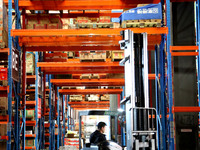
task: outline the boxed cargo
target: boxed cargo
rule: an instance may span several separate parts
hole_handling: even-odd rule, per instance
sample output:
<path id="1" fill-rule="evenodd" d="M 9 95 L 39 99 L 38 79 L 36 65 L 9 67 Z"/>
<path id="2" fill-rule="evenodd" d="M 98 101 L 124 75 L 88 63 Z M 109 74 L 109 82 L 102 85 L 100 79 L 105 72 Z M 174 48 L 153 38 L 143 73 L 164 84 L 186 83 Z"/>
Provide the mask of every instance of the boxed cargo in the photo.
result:
<path id="1" fill-rule="evenodd" d="M 33 139 L 26 139 L 25 142 L 25 146 L 35 146 L 35 140 Z"/>
<path id="2" fill-rule="evenodd" d="M 25 134 L 32 135 L 33 133 L 33 131 L 31 130 L 27 130 L 29 131 L 25 131 Z"/>
<path id="3" fill-rule="evenodd" d="M 109 23 L 111 20 L 110 16 L 100 16 L 99 18 L 99 22 L 102 23 Z"/>
<path id="4" fill-rule="evenodd" d="M 93 74 L 82 74 L 80 77 L 80 79 L 91 79 L 92 75 Z"/>
<path id="5" fill-rule="evenodd" d="M 27 74 L 31 74 L 34 75 L 35 73 L 35 57 L 33 53 L 26 53 L 26 72 Z"/>
<path id="6" fill-rule="evenodd" d="M 115 73 L 109 73 L 111 74 L 107 74 L 107 78 L 119 79 L 117 78 L 121 79 L 122 78 L 123 79 L 124 78 L 124 74 L 122 72 L 121 74 L 119 73 L 113 74 Z"/>
<path id="7" fill-rule="evenodd" d="M 83 99 L 82 95 L 70 95 L 70 99 L 69 97 L 70 101 L 82 101 Z"/>
<path id="8" fill-rule="evenodd" d="M 8 101 L 7 97 L 0 97 L 0 110 L 8 110 Z"/>
<path id="9" fill-rule="evenodd" d="M 104 101 L 109 101 L 110 99 L 110 95 L 108 94 L 103 94 L 105 95 L 101 96 L 101 100 Z"/>
<path id="10" fill-rule="evenodd" d="M 80 56 L 79 54 L 80 58 L 80 60 L 83 61 L 90 61 L 101 60 L 106 61 L 106 51 L 97 51 L 99 52 L 91 51 L 88 51 L 84 52 L 79 52 Z"/>
<path id="11" fill-rule="evenodd" d="M 0 136 L 6 136 L 7 134 L 7 124 L 0 124 Z"/>
<path id="12" fill-rule="evenodd" d="M 88 97 L 88 101 L 98 101 L 99 99 L 99 95 L 97 93 L 96 95 L 92 94 Z"/>
<path id="13" fill-rule="evenodd" d="M 35 113 L 34 115 L 34 110 L 26 110 L 26 118 L 33 119 L 34 119 Z M 22 117 L 22 112 L 20 110 L 20 117 Z"/>
<path id="14" fill-rule="evenodd" d="M 112 51 L 112 53 L 111 57 L 112 61 L 119 60 L 123 59 L 124 57 L 124 51 Z"/>

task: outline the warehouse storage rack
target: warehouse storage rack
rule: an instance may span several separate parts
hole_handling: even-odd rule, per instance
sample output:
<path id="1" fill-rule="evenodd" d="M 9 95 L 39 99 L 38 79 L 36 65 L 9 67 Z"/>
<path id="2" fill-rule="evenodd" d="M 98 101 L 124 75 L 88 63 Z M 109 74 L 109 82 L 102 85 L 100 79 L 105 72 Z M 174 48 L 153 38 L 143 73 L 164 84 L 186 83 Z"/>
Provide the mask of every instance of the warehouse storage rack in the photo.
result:
<path id="1" fill-rule="evenodd" d="M 76 50 L 93 50 L 95 48 L 90 46 L 68 45 L 70 46 L 55 45 L 56 41 L 72 40 L 72 38 L 67 36 L 77 36 L 75 41 L 79 41 L 79 45 L 84 40 L 89 40 L 92 38 L 83 39 L 79 36 L 85 35 L 112 36 L 119 36 L 114 38 L 116 42 L 115 44 L 119 41 L 120 33 L 123 29 L 78 29 L 78 33 L 76 29 L 66 29 L 58 30 L 50 29 L 46 30 L 40 29 L 41 30 L 20 29 L 20 13 L 19 9 L 23 9 L 22 13 L 24 21 L 24 17 L 25 9 L 34 10 L 68 10 L 72 9 L 76 10 L 85 9 L 96 9 L 101 10 L 102 8 L 111 10 L 112 9 L 119 9 L 135 7 L 137 3 L 157 3 L 161 1 L 157 0 L 149 2 L 148 0 L 138 1 L 128 1 L 128 4 L 118 0 L 111 3 L 108 1 L 103 2 L 101 1 L 95 1 L 85 4 L 80 1 L 80 3 L 63 1 L 31 1 L 15 0 L 15 10 L 17 18 L 16 25 L 16 30 L 11 30 L 12 26 L 12 0 L 4 1 L 8 4 L 9 28 L 9 45 L 8 68 L 9 72 L 8 76 L 9 80 L 8 85 L 9 89 L 8 96 L 8 117 L 9 115 L 8 125 L 11 127 L 12 117 L 12 81 L 12 37 L 16 38 L 17 49 L 20 50 L 18 39 L 19 37 L 22 44 L 23 42 L 23 51 L 36 51 L 36 58 L 39 52 L 54 51 L 68 51 L 73 49 Z M 152 43 L 148 49 L 155 50 L 156 55 L 160 49 L 161 56 L 160 54 L 159 64 L 156 58 L 156 75 L 150 75 L 151 79 L 156 79 L 156 85 L 157 93 L 161 93 L 161 100 L 157 95 L 157 111 L 160 111 L 162 128 L 163 133 L 168 133 L 169 136 L 162 134 L 162 147 L 159 149 L 167 149 L 166 140 L 169 137 L 169 149 L 174 149 L 174 137 L 170 134 L 175 132 L 172 125 L 170 129 L 166 126 L 166 117 L 161 117 L 166 115 L 166 110 L 167 104 L 165 93 L 166 84 L 165 73 L 165 61 L 166 55 L 164 52 L 166 33 L 167 35 L 167 61 L 168 65 L 167 67 L 168 83 L 167 90 L 169 102 L 169 125 L 173 124 L 174 120 L 173 115 L 173 111 L 184 110 L 173 106 L 172 89 L 172 70 L 171 66 L 170 35 L 171 28 L 170 27 L 170 0 L 166 0 L 167 20 L 167 27 L 155 28 L 129 28 L 135 33 L 141 33 L 146 32 L 149 34 L 162 34 L 162 43 L 160 38 L 158 41 L 161 42 L 160 46 L 155 48 L 154 45 L 158 44 L 153 36 L 154 35 L 149 35 L 150 43 Z M 79 63 L 70 63 L 66 62 L 60 63 L 48 62 L 38 62 L 36 71 L 40 67 L 42 71 L 49 75 L 49 105 L 51 106 L 51 98 L 52 89 L 57 90 L 57 121 L 60 122 L 59 113 L 59 93 L 63 95 L 69 95 L 71 91 L 66 91 L 59 89 L 54 89 L 69 83 L 72 85 L 82 82 L 79 80 L 73 80 L 73 81 L 61 79 L 51 79 L 53 75 L 60 73 L 67 74 L 74 74 L 78 72 L 69 69 L 69 65 L 73 65 L 82 71 L 77 73 L 85 73 L 83 70 L 83 64 Z M 109 73 L 123 72 L 123 68 L 120 68 L 118 63 L 111 64 L 108 60 L 107 62 L 92 63 L 92 65 L 88 62 L 86 65 L 94 70 L 91 71 L 87 70 L 86 73 Z M 55 125 L 54 120 L 53 107 L 50 106 L 49 115 L 50 124 L 43 125 L 49 127 L 49 145 L 50 145 L 49 149 L 54 149 L 55 144 L 54 131 Z M 16 120 L 15 123 L 15 138 L 16 148 L 19 149 L 20 138 L 19 134 L 20 130 L 20 122 Z M 48 47 L 44 45 L 26 47 L 26 42 L 31 39 L 35 45 L 39 41 L 48 42 L 53 45 Z M 119 49 L 119 45 L 115 45 L 113 46 L 99 46 L 95 47 L 96 50 L 112 50 Z M 25 87 L 24 83 L 22 87 L 23 98 L 22 105 L 25 113 L 26 107 Z M 8 129 L 8 134 L 7 149 L 11 150 L 11 128 Z M 105 14 L 119 18 L 119 14 L 112 13 L 108 12 L 99 15 L 105 15 Z M 112 84 L 107 78 L 107 81 L 100 79 L 98 82 L 109 82 L 113 85 L 118 85 L 120 81 L 116 81 Z M 17 96 L 15 109 L 19 110 L 19 96 Z M 25 128 L 21 127 L 21 129 L 23 128 L 22 142 L 25 143 Z M 63 14 L 63 17 L 71 17 L 81 14 Z M 171 47 L 171 50 L 183 49 L 188 47 Z M 22 77 L 24 82 L 26 79 L 26 72 L 23 71 Z M 199 107 L 194 107 L 191 111 L 199 111 Z M 104 70 L 98 68 L 102 65 L 108 68 Z M 60 131 L 56 141 L 59 142 L 61 135 Z M 97 41 L 108 40 L 106 39 L 99 39 L 97 38 L 92 39 Z M 197 5 L 197 16 L 199 16 L 199 5 Z M 82 14 L 85 15 L 98 16 L 99 14 L 94 14 Z M 196 50 L 198 47 L 190 47 L 189 49 Z M 15 118 L 19 117 L 18 111 L 16 111 Z M 17 89 L 20 94 L 20 88 L 18 83 Z M 23 63 L 25 60 L 25 53 L 23 53 Z M 36 73 L 36 86 L 37 84 L 38 76 Z M 160 75 L 157 69 L 160 65 Z M 160 84 L 161 92 L 158 87 L 158 82 Z M 117 92 L 121 93 L 123 99 L 123 91 Z M 198 81 L 198 89 L 200 89 L 200 85 Z M 198 64 L 200 59 L 198 54 Z M 26 122 L 22 122 L 24 127 Z M 198 28 L 199 26 L 199 17 L 198 20 Z M 67 97 L 68 105 L 70 104 Z M 200 4 L 198 0 L 196 4 Z M 199 69 L 198 71 L 198 79 L 199 77 Z M 98 93 L 102 91 L 94 91 Z M 65 96 L 62 97 L 63 102 Z M 23 114 L 23 119 L 26 117 Z M 126 136 L 123 136 L 123 141 Z M 37 144 L 35 149 L 38 149 Z M 36 99 L 36 103 L 38 103 L 37 98 Z M 199 41 L 199 35 L 198 37 L 198 43 Z M 69 119 L 68 121 L 68 127 L 69 125 Z M 44 145 L 40 146 L 44 148 Z M 22 148 L 26 150 L 26 147 Z"/>

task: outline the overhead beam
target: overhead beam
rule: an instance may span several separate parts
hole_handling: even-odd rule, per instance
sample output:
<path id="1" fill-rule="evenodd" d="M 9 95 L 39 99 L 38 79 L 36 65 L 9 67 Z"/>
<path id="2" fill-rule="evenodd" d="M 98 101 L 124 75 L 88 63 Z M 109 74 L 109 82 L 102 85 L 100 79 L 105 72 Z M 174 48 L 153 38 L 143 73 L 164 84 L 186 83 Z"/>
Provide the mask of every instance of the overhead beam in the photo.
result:
<path id="1" fill-rule="evenodd" d="M 62 94 L 69 95 L 73 95 L 84 94 L 82 95 L 87 94 L 122 94 L 120 93 L 124 90 L 122 89 L 59 89 L 59 93 Z"/>

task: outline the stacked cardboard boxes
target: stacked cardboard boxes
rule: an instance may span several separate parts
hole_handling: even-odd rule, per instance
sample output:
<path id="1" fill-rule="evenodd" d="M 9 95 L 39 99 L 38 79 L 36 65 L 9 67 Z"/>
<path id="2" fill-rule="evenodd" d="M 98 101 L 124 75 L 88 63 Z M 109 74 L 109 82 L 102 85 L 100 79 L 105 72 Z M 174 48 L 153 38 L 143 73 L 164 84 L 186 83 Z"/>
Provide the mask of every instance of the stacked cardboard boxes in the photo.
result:
<path id="1" fill-rule="evenodd" d="M 100 95 L 96 94 L 97 95 L 92 94 L 88 97 L 88 101 L 99 101 L 99 99 Z"/>
<path id="2" fill-rule="evenodd" d="M 83 99 L 82 95 L 70 95 L 70 101 L 82 101 Z"/>
<path id="3" fill-rule="evenodd" d="M 33 139 L 26 139 L 25 142 L 25 146 L 29 147 L 34 146 L 35 146 L 35 140 Z"/>
<path id="4" fill-rule="evenodd" d="M 109 94 L 105 94 L 101 96 L 101 101 L 109 101 L 110 99 L 110 95 Z"/>
<path id="5" fill-rule="evenodd" d="M 68 57 L 67 58 L 67 53 L 57 52 L 55 53 L 46 53 L 45 57 L 45 61 L 48 62 L 66 62 Z"/>
<path id="6" fill-rule="evenodd" d="M 8 101 L 7 97 L 0 97 L 0 114 L 2 115 L 6 115 L 7 114 L 8 106 Z"/>
<path id="7" fill-rule="evenodd" d="M 35 73 L 35 57 L 33 53 L 26 53 L 26 73 L 29 74 L 34 75 Z"/>
<path id="8" fill-rule="evenodd" d="M 7 9 L 3 0 L 0 0 L 0 48 L 3 48 L 8 47 L 8 20 Z"/>
<path id="9" fill-rule="evenodd" d="M 42 14 L 28 14 L 26 17 L 26 29 L 62 29 L 62 19 L 61 21 L 60 16 L 56 15 Z"/>
<path id="10" fill-rule="evenodd" d="M 124 58 L 124 51 L 112 51 L 112 57 L 111 55 L 112 61 L 121 60 Z"/>
<path id="11" fill-rule="evenodd" d="M 7 124 L 0 124 L 0 136 L 6 136 L 7 134 Z M 1 148 L 1 147 L 0 146 L 0 148 Z"/>
<path id="12" fill-rule="evenodd" d="M 87 52 L 82 52 L 78 53 L 81 55 L 79 55 L 80 57 L 80 61 L 106 61 L 106 51 L 97 51 L 99 52 L 91 51 L 85 51 Z"/>

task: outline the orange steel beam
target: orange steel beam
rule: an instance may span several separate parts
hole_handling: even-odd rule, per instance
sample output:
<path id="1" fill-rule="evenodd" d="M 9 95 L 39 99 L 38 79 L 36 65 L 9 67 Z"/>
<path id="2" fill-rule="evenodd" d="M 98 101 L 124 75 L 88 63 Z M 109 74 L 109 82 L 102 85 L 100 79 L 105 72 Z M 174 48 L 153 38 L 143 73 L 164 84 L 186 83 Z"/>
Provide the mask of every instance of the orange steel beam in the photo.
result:
<path id="1" fill-rule="evenodd" d="M 51 79 L 51 83 L 58 86 L 124 86 L 125 82 L 125 80 L 123 79 Z"/>
<path id="2" fill-rule="evenodd" d="M 184 50 L 198 50 L 198 46 L 170 46 L 170 50 L 179 50 L 183 51 Z"/>
<path id="3" fill-rule="evenodd" d="M 75 94 L 73 95 L 80 94 L 122 94 L 120 93 L 124 90 L 122 89 L 59 89 L 59 93 L 68 95 L 72 95 Z"/>
<path id="4" fill-rule="evenodd" d="M 172 56 L 195 56 L 199 55 L 199 52 L 186 52 L 189 51 L 194 51 L 198 50 L 199 47 L 197 46 L 170 46 L 171 57 Z M 183 52 L 180 52 L 181 51 Z"/>
<path id="5" fill-rule="evenodd" d="M 99 46 L 55 46 L 55 44 L 51 46 L 36 46 L 26 47 L 26 51 L 41 51 L 45 52 L 46 51 L 85 51 L 96 50 L 94 51 L 98 50 L 102 51 L 103 50 L 107 50 L 111 51 L 116 50 L 120 50 L 120 46 L 119 45 L 115 46 L 114 45 L 110 46 L 101 46 L 103 45 Z"/>
<path id="6" fill-rule="evenodd" d="M 36 36 L 40 37 L 41 36 L 85 36 L 104 35 L 120 35 L 120 31 L 124 30 L 126 29 L 117 28 L 115 29 L 12 29 L 11 32 L 11 36 L 15 37 L 16 36 L 22 37 L 23 36 L 31 37 Z M 167 34 L 168 32 L 168 28 L 166 27 L 153 27 L 149 28 L 127 28 L 135 33 L 143 33 L 145 32 L 149 34 Z"/>
<path id="7" fill-rule="evenodd" d="M 87 107 L 92 108 L 98 108 L 105 107 L 109 107 L 111 105 L 87 105 L 89 106 L 85 105 L 84 106 L 82 105 L 71 105 L 72 108 L 84 108 L 82 107 L 87 108 Z"/>
<path id="8" fill-rule="evenodd" d="M 98 102 L 68 102 L 69 105 L 92 105 L 103 104 L 103 105 L 107 104 L 107 105 L 111 103 L 108 101 L 100 101 Z"/>
<path id="9" fill-rule="evenodd" d="M 189 107 L 175 106 L 177 107 L 173 107 L 172 110 L 173 113 L 180 112 L 200 112 L 200 107 L 194 107 L 196 106 L 191 107 L 193 106 Z"/>
<path id="10" fill-rule="evenodd" d="M 72 108 L 75 110 L 108 110 L 109 108 L 110 107 L 98 108 L 92 108 L 86 107 L 88 108 Z"/>
<path id="11" fill-rule="evenodd" d="M 39 1 L 23 0 L 19 0 L 19 2 L 18 4 L 20 9 L 33 10 L 85 10 L 90 9 L 94 10 L 96 9 L 100 10 L 105 9 L 103 10 L 118 9 L 133 8 L 137 6 L 137 4 L 144 3 L 158 3 L 161 1 L 157 0 L 133 0 L 135 1 L 127 0 L 124 1 L 120 0 L 114 0 L 116 1 L 110 0 L 97 0 L 93 1 L 89 0 L 73 0 L 55 1 L 51 1 L 53 0 L 47 1 Z M 8 4 L 8 0 L 4 0 L 7 6 Z"/>

